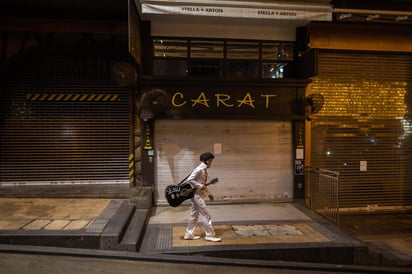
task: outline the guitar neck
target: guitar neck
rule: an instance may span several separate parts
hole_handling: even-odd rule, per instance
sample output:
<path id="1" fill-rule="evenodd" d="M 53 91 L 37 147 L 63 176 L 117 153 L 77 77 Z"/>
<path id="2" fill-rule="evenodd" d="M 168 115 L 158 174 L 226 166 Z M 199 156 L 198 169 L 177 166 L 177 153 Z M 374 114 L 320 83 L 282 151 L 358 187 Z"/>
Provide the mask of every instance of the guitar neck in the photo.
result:
<path id="1" fill-rule="evenodd" d="M 209 182 L 204 185 L 206 186 L 217 183 L 219 181 L 217 180 L 219 179 L 215 178 L 213 179 Z"/>

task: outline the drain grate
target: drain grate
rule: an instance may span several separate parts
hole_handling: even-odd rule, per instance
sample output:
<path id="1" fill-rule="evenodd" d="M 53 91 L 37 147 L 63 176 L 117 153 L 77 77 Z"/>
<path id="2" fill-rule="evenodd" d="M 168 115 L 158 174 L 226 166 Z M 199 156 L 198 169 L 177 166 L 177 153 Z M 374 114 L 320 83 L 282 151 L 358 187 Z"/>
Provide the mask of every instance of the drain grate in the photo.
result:
<path id="1" fill-rule="evenodd" d="M 165 250 L 170 250 L 172 247 L 172 227 L 170 226 L 163 226 L 161 227 L 160 227 L 157 235 L 156 246 L 156 250 L 162 251 Z"/>

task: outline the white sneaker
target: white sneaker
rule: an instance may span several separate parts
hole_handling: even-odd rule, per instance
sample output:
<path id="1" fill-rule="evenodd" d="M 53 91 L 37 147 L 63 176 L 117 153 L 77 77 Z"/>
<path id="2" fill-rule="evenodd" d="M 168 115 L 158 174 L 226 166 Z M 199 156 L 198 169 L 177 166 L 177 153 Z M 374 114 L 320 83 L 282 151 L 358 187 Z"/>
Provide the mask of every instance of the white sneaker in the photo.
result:
<path id="1" fill-rule="evenodd" d="M 186 235 L 184 236 L 184 240 L 197 240 L 201 238 L 200 236 Z"/>
<path id="2" fill-rule="evenodd" d="M 205 239 L 206 241 L 219 242 L 222 240 L 221 238 L 217 237 L 210 237 L 206 236 Z"/>

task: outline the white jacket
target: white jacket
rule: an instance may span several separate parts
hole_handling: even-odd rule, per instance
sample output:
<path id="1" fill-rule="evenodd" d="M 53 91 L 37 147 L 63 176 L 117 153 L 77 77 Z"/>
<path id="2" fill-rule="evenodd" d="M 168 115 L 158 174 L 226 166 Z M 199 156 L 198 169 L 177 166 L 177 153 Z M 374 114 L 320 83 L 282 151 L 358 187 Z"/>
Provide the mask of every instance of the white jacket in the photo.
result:
<path id="1" fill-rule="evenodd" d="M 196 193 L 203 197 L 209 194 L 209 192 L 207 188 L 205 190 L 201 190 L 202 187 L 206 185 L 207 179 L 207 171 L 206 173 L 207 165 L 203 162 L 197 166 L 192 172 L 190 176 L 188 177 L 188 181 L 192 186 L 192 187 L 196 189 Z"/>

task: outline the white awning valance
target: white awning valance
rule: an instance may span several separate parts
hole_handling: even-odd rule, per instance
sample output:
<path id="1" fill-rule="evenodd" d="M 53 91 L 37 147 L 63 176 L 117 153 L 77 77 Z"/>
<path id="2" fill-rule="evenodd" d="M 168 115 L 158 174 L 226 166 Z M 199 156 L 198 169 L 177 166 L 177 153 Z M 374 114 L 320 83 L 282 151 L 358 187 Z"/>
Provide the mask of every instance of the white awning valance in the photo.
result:
<path id="1" fill-rule="evenodd" d="M 323 4 L 318 1 L 289 2 L 283 1 L 230 1 L 226 0 L 216 1 L 185 1 L 179 0 L 171 1 L 149 0 L 135 0 L 143 18 L 147 15 L 176 15 L 199 16 L 240 18 L 263 19 L 313 21 L 332 21 L 332 7 L 328 4 Z"/>

